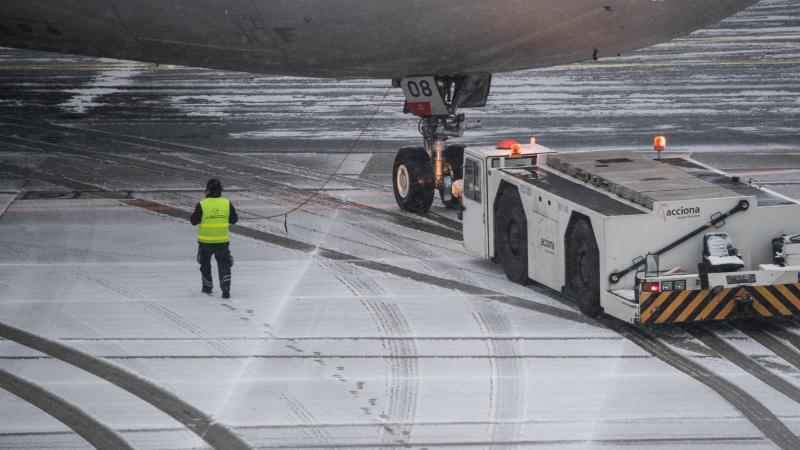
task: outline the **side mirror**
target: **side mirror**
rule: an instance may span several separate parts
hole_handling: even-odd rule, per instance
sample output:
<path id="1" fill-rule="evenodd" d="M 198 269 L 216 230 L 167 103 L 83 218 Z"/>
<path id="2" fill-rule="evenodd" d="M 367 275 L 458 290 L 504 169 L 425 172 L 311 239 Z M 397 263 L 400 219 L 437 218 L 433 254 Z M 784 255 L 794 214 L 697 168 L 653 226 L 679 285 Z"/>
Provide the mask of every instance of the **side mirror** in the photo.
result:
<path id="1" fill-rule="evenodd" d="M 647 254 L 645 261 L 645 277 L 659 277 L 659 256 L 654 254 Z"/>

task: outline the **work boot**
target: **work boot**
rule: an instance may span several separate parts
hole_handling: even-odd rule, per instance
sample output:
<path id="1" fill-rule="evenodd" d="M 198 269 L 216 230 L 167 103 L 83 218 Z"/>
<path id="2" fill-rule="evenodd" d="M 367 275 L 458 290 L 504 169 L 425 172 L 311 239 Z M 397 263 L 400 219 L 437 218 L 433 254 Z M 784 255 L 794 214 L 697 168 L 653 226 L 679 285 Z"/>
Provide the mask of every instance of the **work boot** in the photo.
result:
<path id="1" fill-rule="evenodd" d="M 222 294 L 222 298 L 225 299 L 229 299 L 230 297 L 230 292 L 228 291 L 223 291 Z"/>
<path id="2" fill-rule="evenodd" d="M 211 294 L 213 288 L 213 284 L 212 279 L 208 276 L 204 274 L 203 273 L 202 280 L 202 292 L 206 294 Z"/>

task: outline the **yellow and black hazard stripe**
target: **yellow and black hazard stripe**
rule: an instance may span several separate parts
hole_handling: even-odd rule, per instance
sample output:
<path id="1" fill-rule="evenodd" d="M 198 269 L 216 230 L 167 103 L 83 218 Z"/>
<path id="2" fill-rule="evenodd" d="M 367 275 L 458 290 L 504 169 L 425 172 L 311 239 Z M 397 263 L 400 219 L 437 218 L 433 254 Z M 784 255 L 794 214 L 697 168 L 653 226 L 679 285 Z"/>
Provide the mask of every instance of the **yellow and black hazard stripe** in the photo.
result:
<path id="1" fill-rule="evenodd" d="M 640 293 L 640 324 L 657 324 L 706 320 L 721 320 L 727 318 L 731 311 L 724 307 L 729 304 L 735 306 L 733 301 L 735 294 L 732 289 L 725 289 L 715 294 L 709 289 L 706 290 L 689 290 L 654 293 Z"/>
<path id="2" fill-rule="evenodd" d="M 800 315 L 800 284 L 789 284 L 787 285 L 755 286 L 748 286 L 747 289 L 753 299 L 754 308 L 760 316 L 769 317 L 776 317 Z"/>
<path id="3" fill-rule="evenodd" d="M 779 317 L 800 315 L 800 284 L 789 284 L 787 285 L 757 286 L 746 286 L 723 289 L 715 293 L 711 289 L 674 291 L 654 293 L 644 292 L 639 295 L 639 323 L 644 324 L 657 324 L 734 319 L 739 313 L 736 306 L 738 297 L 751 297 L 754 312 L 763 317 Z"/>

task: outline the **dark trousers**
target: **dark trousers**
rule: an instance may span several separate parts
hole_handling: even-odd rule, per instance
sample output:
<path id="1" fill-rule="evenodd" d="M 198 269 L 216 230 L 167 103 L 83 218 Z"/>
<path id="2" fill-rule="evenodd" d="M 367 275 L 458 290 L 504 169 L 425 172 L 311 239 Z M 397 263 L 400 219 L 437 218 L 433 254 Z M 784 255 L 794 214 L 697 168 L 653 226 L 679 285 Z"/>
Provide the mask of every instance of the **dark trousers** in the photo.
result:
<path id="1" fill-rule="evenodd" d="M 233 260 L 229 248 L 229 243 L 215 244 L 199 243 L 197 256 L 197 260 L 200 265 L 200 270 L 202 277 L 203 289 L 210 290 L 213 286 L 213 281 L 211 267 L 211 257 L 214 256 L 216 260 L 218 269 L 221 291 L 226 292 L 230 290 L 231 280 L 231 269 L 233 265 Z"/>

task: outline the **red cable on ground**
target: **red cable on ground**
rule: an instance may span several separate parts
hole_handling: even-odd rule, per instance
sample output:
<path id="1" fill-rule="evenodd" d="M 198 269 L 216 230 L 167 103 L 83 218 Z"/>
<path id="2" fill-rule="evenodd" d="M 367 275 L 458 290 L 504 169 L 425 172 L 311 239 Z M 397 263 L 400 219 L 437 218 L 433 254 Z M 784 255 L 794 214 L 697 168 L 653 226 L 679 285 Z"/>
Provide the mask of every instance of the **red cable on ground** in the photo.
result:
<path id="1" fill-rule="evenodd" d="M 364 135 L 368 131 L 386 99 L 392 87 L 389 87 L 381 98 L 375 110 L 371 115 L 356 139 L 346 153 L 344 157 L 337 166 L 335 170 L 330 174 L 323 184 L 299 204 L 286 212 L 268 216 L 255 216 L 243 217 L 242 220 L 266 220 L 284 217 L 284 228 L 288 234 L 288 217 L 289 215 L 302 209 L 315 198 L 319 195 L 322 190 L 325 189 L 335 176 L 337 176 L 339 171 L 360 142 Z"/>

